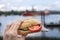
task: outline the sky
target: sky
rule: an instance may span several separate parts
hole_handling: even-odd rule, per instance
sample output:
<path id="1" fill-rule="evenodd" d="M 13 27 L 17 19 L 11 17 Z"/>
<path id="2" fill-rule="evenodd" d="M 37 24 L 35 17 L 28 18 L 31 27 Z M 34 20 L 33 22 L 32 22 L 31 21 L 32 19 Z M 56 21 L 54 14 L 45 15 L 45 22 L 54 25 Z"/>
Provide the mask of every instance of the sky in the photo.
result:
<path id="1" fill-rule="evenodd" d="M 44 9 L 53 10 L 58 10 L 59 12 L 60 8 L 60 0 L 0 0 L 0 11 L 5 11 L 16 10 L 14 11 L 18 10 L 16 11 L 28 10 L 32 10 L 32 5 L 34 9 L 39 11 L 40 10 L 46 10 Z"/>

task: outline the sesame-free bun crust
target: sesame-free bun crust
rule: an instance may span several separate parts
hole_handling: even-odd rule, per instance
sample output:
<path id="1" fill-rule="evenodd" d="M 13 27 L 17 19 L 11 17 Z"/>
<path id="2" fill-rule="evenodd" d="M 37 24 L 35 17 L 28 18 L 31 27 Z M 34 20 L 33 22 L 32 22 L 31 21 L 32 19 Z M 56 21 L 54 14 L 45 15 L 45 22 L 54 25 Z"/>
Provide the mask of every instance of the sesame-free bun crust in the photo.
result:
<path id="1" fill-rule="evenodd" d="M 19 29 L 23 29 L 22 28 L 33 26 L 31 25 L 41 24 L 41 22 L 34 19 L 26 19 L 28 20 L 24 20 L 22 24 L 20 25 Z M 28 30 L 26 31 L 19 30 L 17 31 L 19 35 L 25 35 L 29 33 L 34 33 Z"/>

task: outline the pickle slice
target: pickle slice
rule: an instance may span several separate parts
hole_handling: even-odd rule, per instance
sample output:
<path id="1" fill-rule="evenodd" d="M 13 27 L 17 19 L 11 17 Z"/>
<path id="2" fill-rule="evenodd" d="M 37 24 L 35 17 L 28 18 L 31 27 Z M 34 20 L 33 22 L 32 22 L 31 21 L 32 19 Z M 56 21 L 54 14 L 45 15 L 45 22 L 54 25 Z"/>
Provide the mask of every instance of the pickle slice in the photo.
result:
<path id="1" fill-rule="evenodd" d="M 17 30 L 28 31 L 28 28 L 26 26 L 25 28 L 19 29 Z"/>

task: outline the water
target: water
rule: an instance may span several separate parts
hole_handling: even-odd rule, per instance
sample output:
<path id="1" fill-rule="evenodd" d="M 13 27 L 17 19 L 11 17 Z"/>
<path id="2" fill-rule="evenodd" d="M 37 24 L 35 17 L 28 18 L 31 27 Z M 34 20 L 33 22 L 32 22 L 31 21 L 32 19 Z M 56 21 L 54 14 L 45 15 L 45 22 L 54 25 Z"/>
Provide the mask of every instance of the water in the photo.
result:
<path id="1" fill-rule="evenodd" d="M 33 18 L 39 20 L 40 21 L 41 20 L 41 16 L 28 16 L 30 17 L 20 16 L 16 15 L 15 17 L 15 15 L 5 16 L 1 15 L 3 16 L 0 16 L 0 21 L 2 24 L 2 26 L 0 28 L 0 35 L 1 37 L 4 33 L 4 29 L 5 30 L 7 24 L 11 22 L 13 22 L 17 20 L 21 20 Z M 53 30 L 49 28 L 48 27 L 49 31 L 50 32 L 43 33 L 45 32 L 40 32 L 27 35 L 33 37 L 31 36 L 36 37 L 37 37 L 40 36 L 38 37 L 42 36 L 51 37 L 55 37 L 60 38 L 60 30 L 59 32 L 60 29 L 56 28 L 53 28 Z M 49 24 L 51 22 L 58 23 L 59 20 L 60 22 L 60 15 L 49 15 L 45 17 L 45 19 L 46 17 L 45 22 Z M 54 19 L 54 20 L 53 21 L 53 19 Z"/>

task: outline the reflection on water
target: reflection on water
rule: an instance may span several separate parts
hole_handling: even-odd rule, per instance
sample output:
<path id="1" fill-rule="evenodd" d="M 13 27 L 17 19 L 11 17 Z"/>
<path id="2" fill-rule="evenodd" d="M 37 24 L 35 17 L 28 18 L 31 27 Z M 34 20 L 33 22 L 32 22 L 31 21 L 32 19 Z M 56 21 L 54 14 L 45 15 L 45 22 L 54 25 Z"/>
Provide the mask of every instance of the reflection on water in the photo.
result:
<path id="1" fill-rule="evenodd" d="M 17 16 L 12 15 L 14 16 L 0 16 L 0 21 L 2 24 L 2 26 L 0 28 L 1 32 L 0 30 L 0 36 L 2 36 L 6 27 L 7 24 L 14 21 L 18 20 L 22 20 L 32 18 L 39 20 L 41 20 L 41 16 L 31 16 L 27 17 L 21 16 L 15 15 Z M 41 36 L 49 37 L 53 37 L 60 38 L 60 28 L 48 28 L 49 30 L 49 32 L 45 32 L 47 33 L 43 32 L 33 33 L 28 35 L 27 37 L 43 37 Z M 47 16 L 46 15 L 46 20 L 44 20 L 48 23 L 51 22 L 54 17 L 54 15 L 51 19 L 51 16 Z M 58 19 L 56 16 L 54 23 L 55 21 L 56 23 L 56 17 L 58 20 L 60 20 L 60 19 Z M 60 15 L 58 16 L 59 18 L 60 16 Z M 50 19 L 48 18 L 50 17 Z"/>

